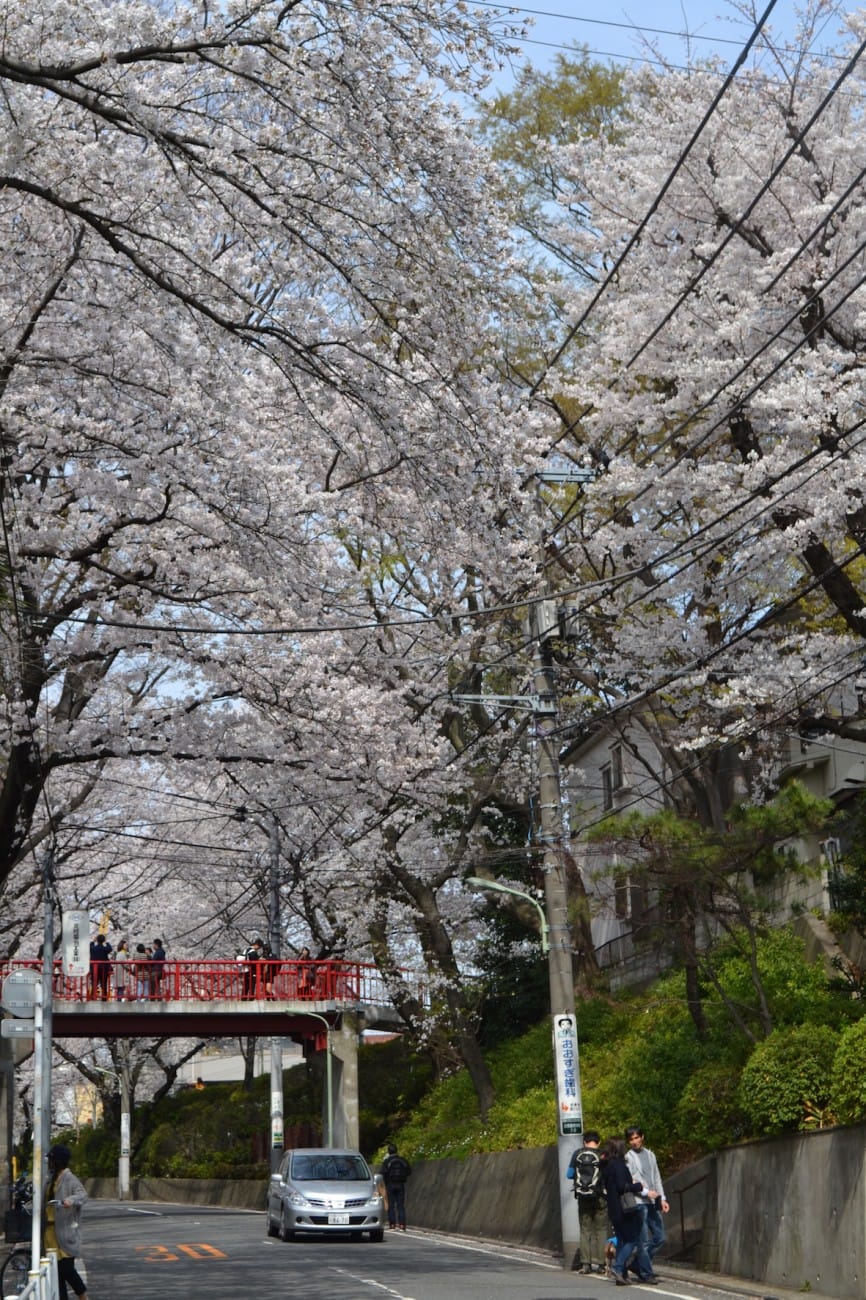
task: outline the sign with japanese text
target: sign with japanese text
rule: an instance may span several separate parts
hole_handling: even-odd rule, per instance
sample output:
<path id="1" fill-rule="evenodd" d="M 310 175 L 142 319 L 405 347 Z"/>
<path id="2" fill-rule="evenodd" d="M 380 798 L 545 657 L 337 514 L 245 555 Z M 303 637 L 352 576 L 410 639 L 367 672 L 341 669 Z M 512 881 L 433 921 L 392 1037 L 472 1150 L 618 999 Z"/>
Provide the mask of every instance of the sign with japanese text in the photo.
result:
<path id="1" fill-rule="evenodd" d="M 582 1107 L 580 1087 L 578 1045 L 576 1019 L 574 1015 L 561 1013 L 553 1017 L 554 1054 L 556 1069 L 558 1120 L 560 1135 L 582 1134 Z"/>
<path id="2" fill-rule="evenodd" d="M 62 927 L 62 966 L 64 975 L 78 977 L 87 975 L 89 971 L 89 939 L 90 923 L 88 911 L 72 910 L 64 913 Z"/>

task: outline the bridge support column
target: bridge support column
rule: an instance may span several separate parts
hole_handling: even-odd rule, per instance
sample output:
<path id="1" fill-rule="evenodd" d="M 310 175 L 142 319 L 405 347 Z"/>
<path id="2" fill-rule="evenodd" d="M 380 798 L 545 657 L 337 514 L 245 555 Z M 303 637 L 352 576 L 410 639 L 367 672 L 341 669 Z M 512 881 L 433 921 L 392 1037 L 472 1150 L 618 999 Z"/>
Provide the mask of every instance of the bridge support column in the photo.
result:
<path id="1" fill-rule="evenodd" d="M 339 1025 L 331 1030 L 330 1038 L 333 1063 L 333 1103 L 334 1109 L 332 1143 L 336 1147 L 358 1148 L 360 1139 L 359 1124 L 358 1053 L 358 1041 L 363 1018 L 354 1012 L 343 1012 Z"/>

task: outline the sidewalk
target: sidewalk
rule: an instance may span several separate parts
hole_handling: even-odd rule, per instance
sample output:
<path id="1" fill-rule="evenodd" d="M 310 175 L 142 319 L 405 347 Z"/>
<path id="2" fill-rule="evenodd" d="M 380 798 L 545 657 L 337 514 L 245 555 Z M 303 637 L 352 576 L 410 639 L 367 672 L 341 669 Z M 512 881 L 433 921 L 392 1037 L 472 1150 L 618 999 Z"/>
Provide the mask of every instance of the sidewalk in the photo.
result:
<path id="1" fill-rule="evenodd" d="M 658 1273 L 662 1282 L 676 1282 L 677 1279 L 734 1295 L 761 1300 L 803 1300 L 804 1294 L 808 1294 L 809 1300 L 837 1300 L 816 1291 L 781 1287 L 765 1282 L 740 1278 L 691 1268 L 659 1258 L 658 1263 Z"/>
<path id="2" fill-rule="evenodd" d="M 697 1269 L 659 1258 L 657 1270 L 661 1285 L 658 1290 L 663 1292 L 666 1284 L 675 1286 L 678 1281 L 750 1300 L 803 1300 L 804 1295 L 808 1295 L 808 1300 L 839 1300 L 818 1291 L 781 1287 L 768 1283 Z M 533 1247 L 508 1244 L 492 1239 L 449 1232 L 445 1233 L 422 1227 L 413 1227 L 413 1231 L 426 1236 L 453 1238 L 519 1257 L 541 1259 L 553 1263 L 561 1258 L 550 1252 Z M 651 1288 L 641 1288 L 638 1282 L 629 1291 L 649 1298 Z"/>

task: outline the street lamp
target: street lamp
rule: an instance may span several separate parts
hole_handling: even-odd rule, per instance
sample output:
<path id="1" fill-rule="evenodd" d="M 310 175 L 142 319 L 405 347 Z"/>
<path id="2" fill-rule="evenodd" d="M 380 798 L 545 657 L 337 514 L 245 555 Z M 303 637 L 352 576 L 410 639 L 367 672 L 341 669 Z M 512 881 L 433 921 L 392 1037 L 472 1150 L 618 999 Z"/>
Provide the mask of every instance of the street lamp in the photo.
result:
<path id="1" fill-rule="evenodd" d="M 333 1144 L 333 1080 L 332 1076 L 331 1025 L 324 1016 L 305 1009 L 304 1014 L 317 1019 L 325 1025 L 326 1033 L 326 1117 L 327 1123 L 326 1134 L 327 1140 L 326 1145 L 330 1148 Z"/>
<path id="2" fill-rule="evenodd" d="M 498 882 L 474 876 L 465 878 L 465 883 L 480 890 L 488 890 L 494 892 L 499 892 L 515 896 L 531 903 L 537 910 L 540 920 L 540 937 L 542 954 L 546 955 L 550 952 L 549 927 L 546 914 L 543 906 L 536 898 L 525 892 Z"/>

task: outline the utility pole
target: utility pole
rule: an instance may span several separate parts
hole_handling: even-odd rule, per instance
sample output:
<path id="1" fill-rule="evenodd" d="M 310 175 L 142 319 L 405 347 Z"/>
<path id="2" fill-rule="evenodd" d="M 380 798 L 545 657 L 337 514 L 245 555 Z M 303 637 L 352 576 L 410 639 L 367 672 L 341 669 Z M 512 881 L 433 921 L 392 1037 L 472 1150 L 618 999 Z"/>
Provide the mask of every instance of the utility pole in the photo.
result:
<path id="1" fill-rule="evenodd" d="M 276 1036 L 270 1038 L 271 1114 L 271 1139 L 270 1162 L 271 1172 L 276 1172 L 281 1162 L 284 1146 L 284 1122 L 282 1040 Z M 269 919 L 268 940 L 271 954 L 274 959 L 279 958 L 281 953 L 281 916 L 279 878 L 279 865 L 280 849 L 278 820 L 275 813 L 271 813 L 269 836 Z"/>
<path id="2" fill-rule="evenodd" d="M 540 560 L 543 599 L 532 605 L 533 674 L 539 771 L 539 797 L 546 912 L 549 930 L 549 980 L 554 1060 L 556 1069 L 558 1184 L 564 1269 L 574 1268 L 579 1258 L 580 1234 L 578 1202 L 565 1175 L 575 1146 L 582 1145 L 583 1119 L 572 956 L 573 944 L 569 919 L 558 739 L 557 735 L 558 705 L 550 641 L 559 634 L 558 618 L 546 574 L 546 558 L 542 541 Z M 570 466 L 563 471 L 547 470 L 538 476 L 541 482 L 575 485 L 591 481 L 595 476 L 591 469 Z"/>
<path id="3" fill-rule="evenodd" d="M 549 938 L 548 965 L 553 1044 L 556 1073 L 558 1184 L 564 1268 L 573 1268 L 580 1246 L 578 1203 L 565 1176 L 570 1157 L 583 1131 L 578 1048 L 575 1010 L 571 928 L 569 923 L 558 741 L 556 736 L 557 710 L 556 692 L 545 627 L 541 626 L 540 612 L 545 606 L 537 604 L 533 607 L 534 654 L 533 674 L 536 703 L 535 717 L 539 772 L 539 796 L 546 912 Z"/>

